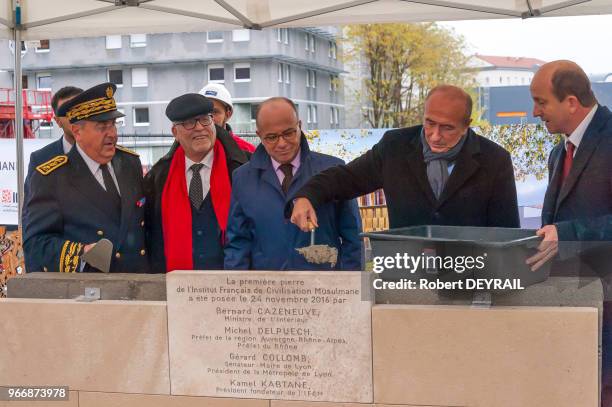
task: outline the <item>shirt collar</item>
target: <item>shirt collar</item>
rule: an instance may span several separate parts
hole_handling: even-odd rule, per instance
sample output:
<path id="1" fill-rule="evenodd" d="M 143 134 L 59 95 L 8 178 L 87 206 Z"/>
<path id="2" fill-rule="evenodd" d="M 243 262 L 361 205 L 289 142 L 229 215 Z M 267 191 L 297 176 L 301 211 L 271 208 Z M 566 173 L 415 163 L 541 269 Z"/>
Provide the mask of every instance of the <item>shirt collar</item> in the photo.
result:
<path id="1" fill-rule="evenodd" d="M 300 161 L 301 149 L 299 149 L 294 159 L 290 163 L 295 169 L 299 168 L 300 164 Z M 271 161 L 273 167 L 275 171 L 279 171 L 281 164 L 275 160 L 270 156 Z"/>
<path id="2" fill-rule="evenodd" d="M 96 174 L 101 164 L 97 162 L 88 156 L 81 148 L 78 144 L 79 143 L 75 143 L 78 152 L 81 156 L 90 170 L 92 174 Z"/>
<path id="3" fill-rule="evenodd" d="M 62 145 L 64 154 L 68 154 L 68 153 L 72 148 L 74 146 L 67 141 L 65 136 L 62 136 Z"/>
<path id="4" fill-rule="evenodd" d="M 565 136 L 565 146 L 567 150 L 567 142 L 570 141 L 574 145 L 577 150 L 585 133 L 594 116 L 598 106 L 596 104 L 582 121 L 570 135 L 569 137 Z"/>
<path id="5" fill-rule="evenodd" d="M 211 149 L 206 155 L 199 163 L 204 165 L 207 168 L 212 169 L 213 159 L 214 158 L 213 149 Z M 197 163 L 193 161 L 186 156 L 185 155 L 186 168 L 186 172 L 188 172 L 193 164 Z"/>

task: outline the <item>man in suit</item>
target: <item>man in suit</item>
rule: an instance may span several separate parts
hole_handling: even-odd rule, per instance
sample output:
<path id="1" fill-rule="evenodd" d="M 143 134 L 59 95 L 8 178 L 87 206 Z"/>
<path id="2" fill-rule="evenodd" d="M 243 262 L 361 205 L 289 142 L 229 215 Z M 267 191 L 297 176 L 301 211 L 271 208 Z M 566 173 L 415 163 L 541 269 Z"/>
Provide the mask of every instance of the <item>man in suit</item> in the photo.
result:
<path id="1" fill-rule="evenodd" d="M 472 105 L 471 97 L 460 88 L 448 85 L 442 85 L 433 89 L 426 98 L 423 125 L 388 131 L 372 149 L 348 164 L 330 168 L 313 177 L 295 196 L 291 221 L 304 231 L 309 230 L 309 222 L 317 224 L 315 208 L 329 201 L 351 199 L 383 188 L 386 197 L 391 228 L 426 224 L 468 226 L 519 227 L 519 220 L 515 182 L 510 154 L 495 143 L 477 135 L 469 128 Z"/>
<path id="2" fill-rule="evenodd" d="M 534 115 L 544 121 L 549 132 L 563 134 L 563 139 L 552 151 L 549 158 L 549 183 L 545 196 L 542 214 L 542 228 L 536 233 L 544 238 L 538 253 L 526 261 L 536 270 L 548 261 L 554 261 L 551 273 L 566 275 L 597 275 L 602 278 L 604 287 L 603 344 L 603 406 L 612 405 L 612 309 L 610 276 L 612 272 L 612 180 L 612 114 L 606 107 L 599 105 L 592 91 L 588 77 L 578 65 L 570 61 L 553 61 L 542 66 L 534 76 L 530 88 L 534 104 Z"/>
<path id="3" fill-rule="evenodd" d="M 71 124 L 67 118 L 58 115 L 59 108 L 66 102 L 83 92 L 83 90 L 79 88 L 71 86 L 67 86 L 58 90 L 52 97 L 51 104 L 54 114 L 54 120 L 58 126 L 62 129 L 63 133 L 62 137 L 42 148 L 31 153 L 28 169 L 28 179 L 31 175 L 37 166 L 47 161 L 57 155 L 68 154 L 75 142 L 74 136 L 71 129 Z"/>
<path id="4" fill-rule="evenodd" d="M 236 170 L 233 177 L 232 200 L 228 230 L 228 243 L 225 249 L 225 269 L 290 270 L 361 270 L 361 241 L 359 235 L 361 228 L 359 211 L 355 200 L 330 203 L 317 208 L 319 227 L 316 232 L 316 244 L 327 245 L 338 249 L 338 261 L 333 266 L 329 263 L 319 264 L 308 263 L 295 249 L 310 245 L 310 234 L 303 232 L 285 220 L 284 211 L 288 198 L 317 173 L 332 166 L 343 164 L 338 158 L 310 151 L 306 138 L 302 131 L 296 108 L 290 99 L 276 97 L 264 101 L 259 107 L 256 120 L 258 135 L 262 141 L 249 162 Z"/>
<path id="5" fill-rule="evenodd" d="M 178 269 L 189 270 L 223 270 L 223 250 L 226 240 L 226 231 L 230 205 L 232 172 L 249 159 L 249 153 L 242 150 L 225 130 L 213 123 L 213 102 L 199 94 L 189 93 L 173 99 L 167 106 L 166 114 L 172 123 L 172 132 L 176 140 L 170 151 L 155 164 L 145 177 L 145 193 L 148 204 L 146 213 L 147 239 L 153 272 L 161 273 Z"/>
<path id="6" fill-rule="evenodd" d="M 45 162 L 58 155 L 67 154 L 75 143 L 74 138 L 69 121 L 64 117 L 58 116 L 58 109 L 64 103 L 70 100 L 82 92 L 82 89 L 70 86 L 59 89 L 52 98 L 51 103 L 54 114 L 54 119 L 57 124 L 62 130 L 64 134 L 57 140 L 49 144 L 42 148 L 31 153 L 26 178 L 24 184 L 24 197 L 23 202 L 27 201 L 30 191 L 29 185 L 31 177 L 37 166 Z M 24 209 L 22 212 L 22 225 L 27 222 L 27 213 Z"/>
<path id="7" fill-rule="evenodd" d="M 69 120 L 76 144 L 67 155 L 60 154 L 37 166 L 31 177 L 29 197 L 24 204 L 28 215 L 24 228 L 24 248 L 27 271 L 57 271 L 61 272 L 96 271 L 93 267 L 82 260 L 82 255 L 90 250 L 96 242 L 102 238 L 108 239 L 114 244 L 110 272 L 148 272 L 144 235 L 144 201 L 142 185 L 142 167 L 137 154 L 116 145 L 117 139 L 115 119 L 124 115 L 116 110 L 116 104 L 113 97 L 116 87 L 110 83 L 103 83 L 87 90 L 60 106 L 58 115 Z"/>

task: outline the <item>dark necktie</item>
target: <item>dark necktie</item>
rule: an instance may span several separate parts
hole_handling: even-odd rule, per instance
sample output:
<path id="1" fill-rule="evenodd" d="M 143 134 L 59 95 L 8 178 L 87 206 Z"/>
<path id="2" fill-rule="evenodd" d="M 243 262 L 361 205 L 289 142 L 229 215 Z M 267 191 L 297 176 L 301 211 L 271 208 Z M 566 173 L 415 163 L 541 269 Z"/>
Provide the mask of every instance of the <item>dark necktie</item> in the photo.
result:
<path id="1" fill-rule="evenodd" d="M 109 195 L 116 205 L 121 206 L 120 196 L 114 181 L 113 180 L 109 170 L 107 164 L 101 164 L 100 167 L 102 174 L 105 188 L 108 195 Z"/>
<path id="2" fill-rule="evenodd" d="M 284 174 L 284 178 L 281 184 L 282 189 L 285 194 L 287 194 L 291 183 L 293 178 L 293 165 L 291 164 L 283 164 L 279 167 L 283 174 Z"/>
<path id="3" fill-rule="evenodd" d="M 200 171 L 204 165 L 199 163 L 193 164 L 190 168 L 192 172 L 192 176 L 189 188 L 189 197 L 192 204 L 195 208 L 199 210 L 202 204 L 203 200 L 203 188 L 201 176 Z"/>
<path id="4" fill-rule="evenodd" d="M 566 145 L 566 152 L 563 165 L 562 179 L 562 183 L 564 183 L 568 176 L 570 172 L 573 162 L 575 147 L 572 143 L 571 141 L 568 141 Z"/>

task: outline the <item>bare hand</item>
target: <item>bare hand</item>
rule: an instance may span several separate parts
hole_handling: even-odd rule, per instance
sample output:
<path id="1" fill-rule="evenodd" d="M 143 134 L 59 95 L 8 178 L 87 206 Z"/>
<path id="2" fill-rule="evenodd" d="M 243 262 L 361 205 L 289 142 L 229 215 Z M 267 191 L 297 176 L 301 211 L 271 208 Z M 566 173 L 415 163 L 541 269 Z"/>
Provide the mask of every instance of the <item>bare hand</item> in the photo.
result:
<path id="1" fill-rule="evenodd" d="M 95 243 L 91 243 L 93 244 L 89 244 L 85 245 L 83 249 L 85 251 L 82 253 L 86 253 L 95 246 Z"/>
<path id="2" fill-rule="evenodd" d="M 558 253 L 558 233 L 555 225 L 546 225 L 536 232 L 537 236 L 543 237 L 543 240 L 538 247 L 538 253 L 527 259 L 526 263 L 531 266 L 531 271 L 536 271 L 552 258 Z"/>
<path id="3" fill-rule="evenodd" d="M 297 198 L 294 203 L 294 205 L 291 218 L 291 222 L 304 232 L 310 232 L 313 228 L 317 228 L 318 226 L 317 218 L 315 210 L 310 202 L 307 198 Z"/>

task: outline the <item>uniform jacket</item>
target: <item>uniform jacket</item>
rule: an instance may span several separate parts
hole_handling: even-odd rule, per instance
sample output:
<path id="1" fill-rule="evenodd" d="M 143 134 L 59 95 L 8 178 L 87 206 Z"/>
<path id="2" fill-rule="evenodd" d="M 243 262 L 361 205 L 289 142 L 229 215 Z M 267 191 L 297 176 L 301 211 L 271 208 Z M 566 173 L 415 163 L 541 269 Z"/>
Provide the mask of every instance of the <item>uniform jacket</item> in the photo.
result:
<path id="1" fill-rule="evenodd" d="M 57 140 L 47 145 L 42 148 L 31 153 L 27 173 L 24 184 L 24 202 L 27 202 L 30 192 L 30 180 L 37 166 L 46 162 L 56 156 L 64 154 L 63 147 L 63 136 Z M 28 214 L 24 205 L 22 212 L 22 224 L 28 223 Z"/>
<path id="2" fill-rule="evenodd" d="M 151 266 L 152 273 L 162 273 L 166 272 L 166 263 L 164 251 L 164 243 L 161 212 L 162 214 L 162 206 L 161 202 L 162 194 L 168 175 L 173 156 L 178 144 L 176 141 L 168 153 L 157 162 L 146 175 L 144 180 L 146 200 L 147 200 L 146 217 L 147 248 L 150 254 Z M 228 133 L 220 127 L 215 126 L 217 137 L 222 144 L 225 151 L 227 164 L 231 183 L 232 172 L 241 165 L 248 161 L 250 154 L 242 150 Z"/>
<path id="3" fill-rule="evenodd" d="M 545 196 L 542 214 L 542 225 L 553 224 L 557 226 L 560 243 L 560 257 L 565 260 L 575 254 L 582 254 L 582 259 L 597 272 L 612 272 L 612 263 L 610 259 L 612 236 L 612 114 L 606 107 L 598 106 L 596 113 L 591 121 L 575 154 L 571 170 L 562 186 L 560 182 L 565 154 L 564 142 L 559 143 L 552 151 L 549 157 L 549 184 Z"/>
<path id="4" fill-rule="evenodd" d="M 383 188 L 386 198 L 391 228 L 430 224 L 435 225 L 519 227 L 519 220 L 515 181 L 510 154 L 497 144 L 476 134 L 470 129 L 440 199 L 436 199 L 427 177 L 420 136 L 422 126 L 387 131 L 381 140 L 370 150 L 349 164 L 331 168 L 312 178 L 294 197 L 307 197 L 316 208 L 328 201 L 350 199 Z"/>
<path id="5" fill-rule="evenodd" d="M 310 151 L 305 136 L 301 138 L 300 166 L 294 176 L 287 197 L 283 192 L 269 156 L 262 145 L 258 146 L 250 162 L 237 170 L 234 175 L 232 194 L 232 201 L 228 226 L 228 243 L 225 249 L 225 269 L 295 270 L 307 270 L 330 269 L 330 264 L 317 265 L 306 262 L 302 255 L 294 249 L 310 245 L 310 233 L 301 232 L 297 227 L 286 220 L 284 216 L 284 209 L 289 197 L 298 190 L 314 175 L 330 167 L 343 164 L 342 160 L 331 156 Z M 316 244 L 323 244 L 335 247 L 339 250 L 337 263 L 334 269 L 361 270 L 361 242 L 359 236 L 361 229 L 360 217 L 357 205 L 353 199 L 320 205 L 317 209 L 317 218 L 319 226 L 315 231 Z"/>
<path id="6" fill-rule="evenodd" d="M 28 271 L 55 271 L 72 272 L 80 270 L 80 252 L 84 245 L 96 242 L 102 238 L 108 238 L 113 244 L 113 255 L 110 272 L 148 272 L 148 266 L 144 238 L 144 197 L 142 185 L 142 168 L 140 160 L 135 153 L 124 151 L 118 147 L 111 162 L 118 182 L 121 199 L 121 219 L 112 219 L 108 207 L 106 192 L 94 177 L 76 148 L 72 149 L 67 156 L 57 156 L 51 160 L 67 161 L 64 165 L 49 164 L 47 176 L 37 170 L 33 172 L 30 181 L 30 193 L 24 204 L 24 212 L 28 213 L 27 220 L 24 224 L 24 244 L 26 267 Z"/>

